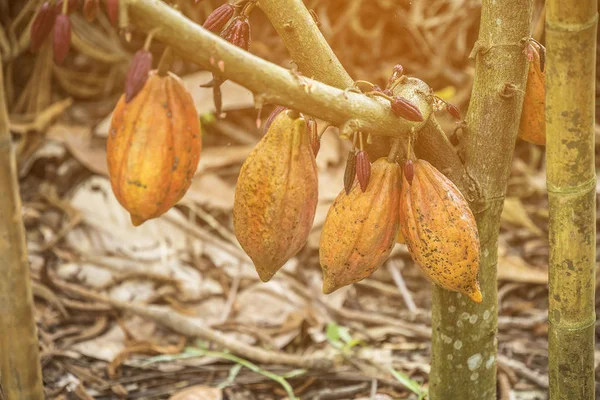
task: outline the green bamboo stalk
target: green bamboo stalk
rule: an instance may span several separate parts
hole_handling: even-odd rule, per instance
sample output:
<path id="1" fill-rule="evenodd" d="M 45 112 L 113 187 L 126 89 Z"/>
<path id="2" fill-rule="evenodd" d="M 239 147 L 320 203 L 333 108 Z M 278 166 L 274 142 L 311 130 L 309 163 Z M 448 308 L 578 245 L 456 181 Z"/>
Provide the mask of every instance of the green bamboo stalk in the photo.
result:
<path id="1" fill-rule="evenodd" d="M 546 15 L 546 34 L 547 52 L 546 73 L 547 181 L 550 219 L 549 228 L 550 257 L 549 270 L 549 367 L 550 399 L 594 399 L 595 284 L 596 183 L 594 141 L 597 10 L 596 0 L 548 0 Z"/>
<path id="2" fill-rule="evenodd" d="M 29 265 L 25 240 L 25 232 L 21 214 L 21 205 L 16 170 L 15 154 L 9 130 L 9 123 L 4 90 L 2 65 L 0 62 L 0 382 L 5 400 L 44 399 L 38 345 L 37 329 L 35 324 L 32 293 L 29 272 Z"/>
<path id="3" fill-rule="evenodd" d="M 472 97 L 466 119 L 467 131 L 462 140 L 467 172 L 477 184 L 472 189 L 476 191 L 467 194 L 478 225 L 481 248 L 481 257 L 479 278 L 483 297 L 482 304 L 475 304 L 462 295 L 434 287 L 432 303 L 432 364 L 430 376 L 430 395 L 432 400 L 460 399 L 465 400 L 479 400 L 496 399 L 497 315 L 497 254 L 500 219 L 521 112 L 527 72 L 527 59 L 522 53 L 524 46 L 524 39 L 530 35 L 532 15 L 532 1 L 514 0 L 484 0 L 478 41 L 472 54 L 477 59 Z"/>

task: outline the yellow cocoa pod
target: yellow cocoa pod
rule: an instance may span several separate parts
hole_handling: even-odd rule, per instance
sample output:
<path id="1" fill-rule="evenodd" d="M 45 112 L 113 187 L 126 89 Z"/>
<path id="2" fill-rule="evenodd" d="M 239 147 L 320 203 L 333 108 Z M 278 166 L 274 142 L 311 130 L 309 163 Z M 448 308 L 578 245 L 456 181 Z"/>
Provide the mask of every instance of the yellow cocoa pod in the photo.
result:
<path id="1" fill-rule="evenodd" d="M 122 206 L 129 211 L 133 225 L 137 226 L 149 219 L 158 217 L 167 211 L 181 199 L 189 187 L 198 164 L 202 145 L 199 118 L 192 98 L 180 79 L 171 73 L 165 76 L 159 76 L 155 71 L 151 71 L 143 88 L 134 98 L 127 102 L 124 94 L 120 99 L 114 111 L 107 142 L 107 161 L 110 179 L 114 194 Z"/>
<path id="2" fill-rule="evenodd" d="M 402 230 L 400 229 L 397 236 L 396 242 L 400 244 L 406 244 L 406 241 L 402 233 Z"/>
<path id="3" fill-rule="evenodd" d="M 324 277 L 323 292 L 329 294 L 341 287 L 357 282 L 371 275 L 388 257 L 395 243 L 399 229 L 398 206 L 400 191 L 400 165 L 381 157 L 372 165 L 369 183 L 365 191 L 361 190 L 360 183 L 356 179 L 348 195 L 343 189 L 329 210 L 323 228 L 320 241 L 320 262 Z"/>
<path id="4" fill-rule="evenodd" d="M 540 47 L 535 43 L 531 43 L 532 49 L 532 60 L 529 65 L 528 75 L 520 123 L 518 137 L 530 143 L 538 145 L 545 145 L 546 141 L 545 124 L 545 72 L 542 71 L 540 59 Z"/>
<path id="5" fill-rule="evenodd" d="M 478 232 L 474 217 L 466 201 L 458 189 L 452 182 L 425 160 L 418 160 L 413 165 L 414 173 L 410 182 L 411 174 L 404 174 L 400 199 L 400 222 L 403 235 L 412 258 L 431 281 L 446 289 L 463 293 L 479 304 L 483 300 L 477 279 L 480 259 L 480 250 Z M 406 172 L 412 162 L 408 161 L 404 168 Z"/>
<path id="6" fill-rule="evenodd" d="M 241 246 L 253 261 L 260 279 L 264 282 L 268 282 L 278 270 L 304 246 L 312 226 L 318 200 L 318 180 L 316 162 L 307 131 L 305 119 L 290 111 L 283 111 L 276 116 L 262 139 L 247 158 L 241 169 L 236 188 L 233 212 L 234 231 Z"/>

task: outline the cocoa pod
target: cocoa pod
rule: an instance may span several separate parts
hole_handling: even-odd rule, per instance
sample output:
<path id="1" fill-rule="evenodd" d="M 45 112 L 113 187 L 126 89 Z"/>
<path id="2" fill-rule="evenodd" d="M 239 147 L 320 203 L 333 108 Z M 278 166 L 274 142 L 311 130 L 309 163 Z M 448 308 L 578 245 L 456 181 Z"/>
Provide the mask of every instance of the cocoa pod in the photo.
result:
<path id="1" fill-rule="evenodd" d="M 329 294 L 341 287 L 357 282 L 367 277 L 383 264 L 391 252 L 396 240 L 399 228 L 400 167 L 394 162 L 390 162 L 385 158 L 380 158 L 372 166 L 370 183 L 364 193 L 361 189 L 357 179 L 348 195 L 344 190 L 339 194 L 328 212 L 323 228 L 320 241 L 320 262 L 324 277 L 322 293 Z"/>
<path id="2" fill-rule="evenodd" d="M 127 103 L 123 94 L 114 111 L 107 143 L 107 161 L 110 179 L 114 194 L 122 206 L 129 211 L 133 225 L 137 226 L 149 219 L 158 217 L 167 211 L 181 199 L 189 187 L 198 164 L 202 145 L 199 118 L 192 97 L 178 77 L 171 73 L 160 77 L 156 71 L 151 71 L 144 87 L 133 100 Z"/>
<path id="3" fill-rule="evenodd" d="M 49 35 L 53 28 L 55 23 L 56 17 L 58 13 L 55 6 L 46 1 L 42 5 L 35 16 L 33 23 L 32 23 L 30 32 L 31 48 L 34 51 L 38 50 Z"/>
<path id="4" fill-rule="evenodd" d="M 207 18 L 203 25 L 204 28 L 210 31 L 215 32 L 220 32 L 234 14 L 235 8 L 232 4 L 226 3 L 215 9 Z"/>
<path id="5" fill-rule="evenodd" d="M 276 106 L 267 119 L 264 125 L 263 130 L 263 134 L 266 134 L 270 126 L 273 121 L 279 114 L 280 113 L 286 109 L 285 107 L 281 106 Z"/>
<path id="6" fill-rule="evenodd" d="M 141 91 L 148 78 L 148 76 L 152 66 L 153 56 L 149 51 L 143 50 L 138 50 L 131 61 L 130 67 L 127 75 L 125 91 L 125 101 L 128 103 Z"/>
<path id="7" fill-rule="evenodd" d="M 402 97 L 395 97 L 391 105 L 392 110 L 395 115 L 403 118 L 409 121 L 419 122 L 424 120 L 423 116 L 421 112 L 417 106 L 409 100 Z"/>
<path id="8" fill-rule="evenodd" d="M 253 261 L 260 279 L 264 282 L 269 281 L 278 270 L 305 245 L 313 223 L 318 199 L 318 182 L 316 162 L 307 133 L 305 120 L 296 113 L 289 111 L 283 111 L 278 114 L 271 123 L 267 132 L 251 153 L 242 166 L 236 187 L 233 211 L 233 222 L 235 234 L 241 246 Z"/>
<path id="9" fill-rule="evenodd" d="M 367 188 L 370 180 L 371 170 L 371 165 L 368 154 L 364 151 L 359 151 L 356 155 L 356 176 L 359 182 L 361 190 L 364 192 Z"/>
<path id="10" fill-rule="evenodd" d="M 474 217 L 466 201 L 456 186 L 447 178 L 425 160 L 417 160 L 414 164 L 414 176 L 411 184 L 407 179 L 407 173 L 404 174 L 400 199 L 400 220 L 401 230 L 412 258 L 431 281 L 446 289 L 463 293 L 479 304 L 483 300 L 477 278 L 480 260 L 480 249 L 478 232 Z"/>
<path id="11" fill-rule="evenodd" d="M 54 59 L 57 65 L 62 65 L 69 51 L 71 42 L 71 23 L 68 16 L 64 14 L 59 14 L 56 18 L 54 27 L 53 44 Z"/>
<path id="12" fill-rule="evenodd" d="M 227 26 L 223 32 L 221 32 L 221 37 L 233 44 L 247 51 L 249 50 L 249 48 L 251 37 L 251 30 L 249 22 L 247 17 L 240 16 L 236 18 Z"/>
<path id="13" fill-rule="evenodd" d="M 518 138 L 537 145 L 545 145 L 546 141 L 545 120 L 545 73 L 542 69 L 540 55 L 542 48 L 536 43 L 531 43 L 533 60 L 529 63 L 529 68 L 521 117 L 518 134 Z"/>

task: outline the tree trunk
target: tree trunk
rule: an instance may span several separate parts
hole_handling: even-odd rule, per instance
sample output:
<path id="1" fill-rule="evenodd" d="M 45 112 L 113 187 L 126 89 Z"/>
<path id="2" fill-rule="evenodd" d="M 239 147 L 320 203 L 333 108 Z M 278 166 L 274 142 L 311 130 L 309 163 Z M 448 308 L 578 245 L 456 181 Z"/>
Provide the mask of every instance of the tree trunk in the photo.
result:
<path id="1" fill-rule="evenodd" d="M 594 399 L 594 346 L 595 324 L 595 268 L 596 186 L 594 132 L 595 104 L 597 5 L 596 0 L 550 0 L 547 4 L 546 18 L 547 68 L 546 76 L 547 180 L 550 219 L 549 230 L 550 253 L 549 278 L 549 366 L 550 399 Z"/>
<path id="2" fill-rule="evenodd" d="M 25 239 L 25 233 L 21 213 L 21 206 L 18 183 L 16 176 L 16 161 L 9 130 L 9 123 L 4 90 L 2 66 L 0 62 L 0 261 L 0 380 L 5 400 L 44 399 L 39 356 L 37 330 L 34 319 L 33 300 L 30 281 L 29 268 Z"/>
<path id="3" fill-rule="evenodd" d="M 467 125 L 466 133 L 461 140 L 468 175 L 473 179 L 475 189 L 464 195 L 472 200 L 470 204 L 476 218 L 480 236 L 481 256 L 479 279 L 483 296 L 482 304 L 475 304 L 465 296 L 437 287 L 433 287 L 432 320 L 432 367 L 430 377 L 430 395 L 432 400 L 458 399 L 465 400 L 477 400 L 496 399 L 497 304 L 497 257 L 499 225 L 515 142 L 519 124 L 527 73 L 527 59 L 522 53 L 525 44 L 523 39 L 530 35 L 532 14 L 532 1 L 514 0 L 499 1 L 483 0 L 479 37 L 472 54 L 477 59 L 472 97 L 466 119 Z"/>

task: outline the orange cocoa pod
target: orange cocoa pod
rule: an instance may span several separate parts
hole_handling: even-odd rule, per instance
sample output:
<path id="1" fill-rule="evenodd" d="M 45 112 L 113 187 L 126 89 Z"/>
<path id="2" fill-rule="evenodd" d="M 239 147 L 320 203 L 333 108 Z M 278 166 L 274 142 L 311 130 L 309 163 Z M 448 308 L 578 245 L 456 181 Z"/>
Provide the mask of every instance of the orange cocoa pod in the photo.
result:
<path id="1" fill-rule="evenodd" d="M 389 256 L 396 241 L 399 228 L 399 220 L 398 216 L 400 188 L 400 166 L 381 157 L 372 165 L 370 181 L 364 193 L 360 187 L 360 183 L 356 179 L 349 194 L 342 190 L 329 210 L 323 228 L 320 241 L 320 262 L 324 277 L 323 292 L 329 294 L 341 287 L 357 282 L 367 277 L 383 264 Z"/>
<path id="2" fill-rule="evenodd" d="M 532 57 L 529 67 L 526 87 L 518 135 L 522 140 L 538 145 L 545 145 L 546 141 L 545 122 L 545 73 L 542 68 L 540 56 L 544 50 L 537 43 L 533 42 L 530 45 L 530 53 Z"/>
<path id="3" fill-rule="evenodd" d="M 412 258 L 431 281 L 446 289 L 463 293 L 479 304 L 483 300 L 477 278 L 479 269 L 480 255 L 479 237 L 474 217 L 466 201 L 456 186 L 429 163 L 423 160 L 419 160 L 413 163 L 414 173 L 411 184 L 404 173 L 400 201 L 400 220 L 401 230 Z"/>
<path id="4" fill-rule="evenodd" d="M 278 270 L 305 245 L 313 223 L 318 199 L 318 180 L 316 163 L 305 120 L 293 111 L 282 111 L 273 120 L 264 136 L 251 153 L 242 166 L 236 188 L 233 212 L 233 221 L 235 234 L 242 247 L 252 260 L 262 282 L 268 282 Z"/>
<path id="5" fill-rule="evenodd" d="M 137 226 L 149 219 L 155 218 L 163 214 L 181 199 L 189 187 L 198 164 L 202 145 L 199 118 L 192 97 L 178 77 L 170 73 L 162 77 L 155 71 L 151 71 L 145 84 L 137 96 L 127 103 L 125 95 L 121 96 L 113 115 L 107 143 L 107 160 L 111 184 L 116 197 L 122 206 L 130 212 L 133 225 Z"/>

